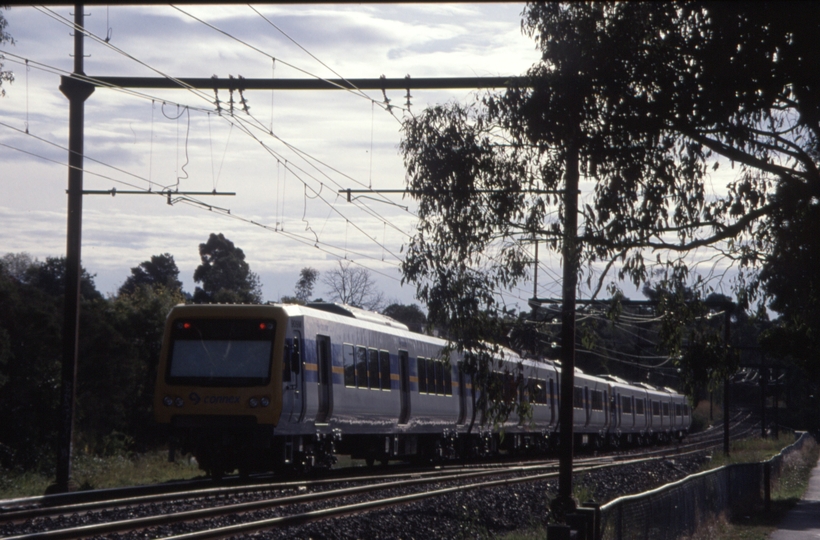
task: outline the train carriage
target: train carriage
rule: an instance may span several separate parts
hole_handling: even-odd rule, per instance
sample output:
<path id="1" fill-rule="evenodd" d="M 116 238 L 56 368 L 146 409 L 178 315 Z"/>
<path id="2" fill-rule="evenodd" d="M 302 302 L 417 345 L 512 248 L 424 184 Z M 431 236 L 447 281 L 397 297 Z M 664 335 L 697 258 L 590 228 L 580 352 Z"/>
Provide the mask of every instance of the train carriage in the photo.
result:
<path id="1" fill-rule="evenodd" d="M 561 368 L 554 363 L 522 359 L 512 351 L 506 351 L 499 360 L 500 376 L 511 382 L 510 391 L 532 406 L 530 418 L 511 417 L 501 427 L 508 436 L 502 437 L 474 406 L 480 397 L 469 376 L 460 369 L 459 356 L 454 352 L 444 358 L 447 343 L 439 338 L 410 332 L 406 326 L 389 318 L 349 306 L 321 303 L 308 305 L 207 305 L 175 306 L 167 318 L 154 402 L 155 420 L 171 427 L 173 445 L 195 455 L 202 468 L 217 476 L 237 468 L 242 472 L 331 466 L 338 452 L 372 462 L 394 459 L 441 459 L 494 453 L 500 450 L 544 452 L 557 441 Z M 670 392 L 636 387 L 577 371 L 573 396 L 575 430 L 580 444 L 599 444 L 614 433 L 663 432 L 662 440 L 685 433 L 691 420 L 683 397 Z M 632 400 L 645 395 L 647 411 L 656 406 L 660 411 L 640 421 L 621 407 L 611 408 L 612 394 Z"/>

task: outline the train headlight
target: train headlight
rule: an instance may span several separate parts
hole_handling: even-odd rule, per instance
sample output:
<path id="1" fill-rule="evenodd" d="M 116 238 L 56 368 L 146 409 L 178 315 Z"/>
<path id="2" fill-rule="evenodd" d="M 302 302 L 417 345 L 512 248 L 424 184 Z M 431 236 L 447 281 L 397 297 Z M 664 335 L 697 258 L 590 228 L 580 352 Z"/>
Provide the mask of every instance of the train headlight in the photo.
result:
<path id="1" fill-rule="evenodd" d="M 258 407 L 259 403 L 259 401 L 257 398 L 253 397 L 251 397 L 248 402 L 248 403 L 251 408 L 255 408 Z"/>
<path id="2" fill-rule="evenodd" d="M 174 405 L 177 407 L 183 407 L 184 403 L 184 402 L 183 398 L 179 397 L 176 397 L 174 401 Z"/>
<path id="3" fill-rule="evenodd" d="M 163 404 L 168 407 L 172 406 L 174 402 L 173 398 L 170 396 L 165 396 L 163 399 Z"/>
<path id="4" fill-rule="evenodd" d="M 260 400 L 262 407 L 267 407 L 270 405 L 270 401 L 269 398 L 265 397 L 262 397 Z"/>

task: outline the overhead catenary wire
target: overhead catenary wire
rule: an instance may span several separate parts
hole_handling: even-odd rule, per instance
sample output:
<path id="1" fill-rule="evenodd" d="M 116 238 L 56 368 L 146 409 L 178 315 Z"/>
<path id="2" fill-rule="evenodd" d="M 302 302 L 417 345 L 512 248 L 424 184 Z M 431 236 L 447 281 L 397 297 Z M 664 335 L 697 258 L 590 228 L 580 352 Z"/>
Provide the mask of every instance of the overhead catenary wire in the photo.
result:
<path id="1" fill-rule="evenodd" d="M 250 4 L 248 4 L 248 7 L 260 16 L 264 20 L 312 58 L 339 78 L 344 81 L 357 91 L 361 95 L 371 101 L 371 106 L 375 105 L 376 101 L 368 96 L 365 92 L 358 88 L 348 80 L 317 57 L 290 36 Z"/>
<path id="2" fill-rule="evenodd" d="M 181 197 L 175 202 L 193 206 L 202 210 L 213 210 L 218 215 L 229 217 L 264 229 L 269 231 L 278 233 L 304 244 L 315 248 L 341 260 L 344 258 L 331 250 L 335 250 L 342 252 L 352 253 L 361 259 L 368 259 L 377 262 L 381 262 L 379 258 L 357 251 L 353 251 L 346 247 L 342 248 L 326 242 L 318 241 L 300 236 L 294 233 L 275 229 L 251 219 L 246 218 L 229 211 L 190 197 Z M 168 192 L 146 190 L 138 186 L 116 178 L 73 166 L 66 163 L 37 154 L 24 149 L 0 142 L 0 146 L 29 155 L 33 157 L 72 169 L 81 170 L 85 174 L 101 178 L 139 190 L 149 194 L 153 194 L 165 198 Z M 400 281 L 400 279 L 373 268 L 368 267 L 357 261 L 348 259 L 360 266 L 370 271 L 395 281 Z"/>
<path id="3" fill-rule="evenodd" d="M 387 220 L 383 220 L 383 223 L 385 227 L 389 223 Z M 203 112 L 211 112 L 205 109 L 199 109 Z M 384 249 L 384 243 L 379 244 L 377 241 L 377 245 L 381 245 Z M 363 231 L 362 231 L 368 238 L 372 238 Z M 345 218 L 346 220 L 346 222 L 350 222 L 349 218 Z M 304 184 L 304 180 L 300 178 L 300 179 Z M 391 227 L 393 226 L 392 222 L 391 224 L 390 222 Z M 403 233 L 404 235 L 404 231 L 400 231 Z M 147 64 L 143 64 L 146 65 L 147 67 Z M 233 127 L 233 122 L 232 125 Z M 189 90 L 191 90 L 190 88 Z M 202 97 L 201 95 L 200 97 Z M 165 101 L 164 99 L 163 101 Z M 325 202 L 327 202 L 326 200 Z M 394 253 L 393 255 L 395 255 Z M 129 56 L 130 58 L 130 55 Z M 307 189 L 307 186 L 306 187 Z M 314 191 L 315 193 L 315 190 Z"/>
<path id="4" fill-rule="evenodd" d="M 377 104 L 381 106 L 381 102 L 374 100 L 366 94 L 354 86 L 352 89 L 338 84 L 334 82 L 316 75 L 308 71 L 289 63 L 285 62 L 249 43 L 219 28 L 214 25 L 183 10 L 176 6 L 171 5 L 171 7 L 189 17 L 235 41 L 269 58 L 280 61 L 280 63 L 318 80 L 320 80 L 337 87 L 345 90 Z M 387 106 L 382 107 L 387 111 Z"/>
<path id="5" fill-rule="evenodd" d="M 111 48 L 117 52 L 131 59 L 163 76 L 180 84 L 180 86 L 187 89 L 199 97 L 209 102 L 209 97 L 189 85 L 187 85 L 175 78 L 170 76 L 142 61 L 130 54 L 106 42 L 87 30 L 82 28 L 75 27 L 74 23 L 55 13 L 47 8 L 42 8 L 49 16 L 71 27 L 76 31 L 80 31 L 106 46 Z M 313 157 L 296 148 L 280 138 L 275 136 L 275 134 L 270 134 L 272 135 L 292 151 L 310 163 L 310 161 L 306 158 Z M 274 151 L 263 143 L 246 128 L 244 128 L 243 131 L 254 138 L 258 142 L 270 152 Z M 358 226 L 354 225 L 361 233 L 378 244 L 378 241 L 366 233 Z M 233 116 L 222 116 L 227 120 L 233 124 L 232 120 L 240 121 L 239 117 Z M 361 185 L 365 185 L 364 184 L 346 175 L 343 175 L 351 180 L 355 181 Z M 335 172 L 340 173 L 340 172 L 323 163 L 324 166 L 328 167 Z M 254 117 L 254 122 L 260 126 L 259 122 Z M 367 213 L 373 213 L 373 211 L 368 208 Z M 296 176 L 304 183 L 303 179 L 297 175 Z M 391 255 L 396 256 L 391 250 Z M 345 219 L 349 219 L 346 216 Z"/>
<path id="6" fill-rule="evenodd" d="M 90 37 L 120 54 L 150 69 L 163 77 L 173 81 L 181 87 L 186 89 L 210 103 L 210 98 L 205 94 L 176 78 L 172 77 L 142 61 L 130 54 L 112 45 L 86 29 L 77 27 L 73 22 L 46 8 L 39 11 L 42 11 L 52 18 Z M 268 133 L 287 146 L 290 150 L 295 152 L 307 161 L 308 157 L 313 158 L 309 154 L 305 153 L 291 145 L 274 134 L 265 130 L 261 123 L 250 114 L 248 114 L 262 131 Z M 360 185 L 364 186 L 364 183 L 357 180 L 317 160 L 320 163 L 331 170 Z M 223 117 L 229 121 L 238 117 L 233 116 Z M 246 133 L 250 135 L 250 131 L 246 129 Z M 369 209 L 366 211 L 371 214 L 372 210 Z M 269 57 L 273 58 L 270 54 Z"/>

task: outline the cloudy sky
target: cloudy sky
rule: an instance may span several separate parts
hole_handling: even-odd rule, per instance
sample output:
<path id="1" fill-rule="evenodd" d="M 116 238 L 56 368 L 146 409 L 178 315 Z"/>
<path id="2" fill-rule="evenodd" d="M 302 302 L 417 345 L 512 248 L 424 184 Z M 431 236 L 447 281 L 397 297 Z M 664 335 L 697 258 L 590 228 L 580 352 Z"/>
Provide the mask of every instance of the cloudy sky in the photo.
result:
<path id="1" fill-rule="evenodd" d="M 337 191 L 347 188 L 403 189 L 404 171 L 399 153 L 401 109 L 391 115 L 380 106 L 381 91 L 366 92 L 372 99 L 346 92 L 268 91 L 245 92 L 251 115 L 215 115 L 213 92 L 141 90 L 141 95 L 98 88 L 86 103 L 85 189 L 158 190 L 172 186 L 187 191 L 237 192 L 235 197 L 197 197 L 201 201 L 231 213 L 183 201 L 170 205 L 161 196 L 121 195 L 84 197 L 83 261 L 104 293 L 114 292 L 129 274 L 129 269 L 157 253 L 173 253 L 186 289 L 193 291 L 193 272 L 199 261 L 197 247 L 212 232 L 222 232 L 244 250 L 252 269 L 260 275 L 266 300 L 292 293 L 300 268 L 310 265 L 324 272 L 346 257 L 372 271 L 386 297 L 412 302 L 413 288 L 399 286 L 398 260 L 415 222 L 412 204 L 393 194 L 381 201 L 364 198 L 349 204 Z M 479 76 L 520 74 L 538 58 L 532 41 L 520 33 L 521 4 L 368 5 L 301 5 L 257 6 L 213 6 L 87 7 L 86 28 L 100 39 L 86 38 L 85 73 L 91 76 L 135 76 L 293 78 L 344 78 Z M 2 46 L 6 67 L 16 75 L 0 104 L 0 253 L 25 251 L 41 259 L 65 254 L 68 115 L 68 102 L 58 89 L 60 72 L 72 70 L 71 7 L 40 8 L 14 7 L 4 13 L 16 43 Z M 471 92 L 413 91 L 411 111 L 436 103 L 467 99 Z M 389 92 L 392 104 L 405 106 L 404 91 Z"/>
<path id="2" fill-rule="evenodd" d="M 398 148 L 403 110 L 385 111 L 381 91 L 367 91 L 367 97 L 344 91 L 247 91 L 250 114 L 217 115 L 212 91 L 142 90 L 138 93 L 98 88 L 85 104 L 85 190 L 161 190 L 237 192 L 235 197 L 196 197 L 202 204 L 152 195 L 84 196 L 83 261 L 103 293 L 113 293 L 129 275 L 129 269 L 156 254 L 171 253 L 178 263 L 185 290 L 194 291 L 193 272 L 199 263 L 198 246 L 212 232 L 221 232 L 244 250 L 253 271 L 260 275 L 266 301 L 292 294 L 301 267 L 310 266 L 325 272 L 346 258 L 372 271 L 385 297 L 407 303 L 414 300 L 414 289 L 400 285 L 399 262 L 415 223 L 413 203 L 396 195 L 348 201 L 337 192 L 345 188 L 404 189 L 405 175 Z M 488 76 L 521 74 L 539 58 L 533 42 L 519 31 L 523 4 L 422 4 L 212 6 L 88 7 L 85 72 L 91 76 L 121 76 L 329 78 Z M 0 102 L 0 254 L 24 251 L 39 259 L 65 254 L 68 117 L 68 101 L 59 91 L 59 75 L 72 71 L 71 7 L 41 8 L 15 6 L 4 13 L 16 43 L 0 47 L 16 79 Z M 470 91 L 412 91 L 411 112 L 441 102 L 470 99 Z M 539 279 L 539 297 L 560 297 L 559 261 L 546 258 Z M 533 284 L 524 283 L 508 294 L 508 301 L 525 309 Z M 405 107 L 404 91 L 387 92 L 392 104 Z M 326 287 L 318 285 L 316 295 L 326 294 Z M 225 90 L 218 96 L 224 103 L 229 97 Z"/>

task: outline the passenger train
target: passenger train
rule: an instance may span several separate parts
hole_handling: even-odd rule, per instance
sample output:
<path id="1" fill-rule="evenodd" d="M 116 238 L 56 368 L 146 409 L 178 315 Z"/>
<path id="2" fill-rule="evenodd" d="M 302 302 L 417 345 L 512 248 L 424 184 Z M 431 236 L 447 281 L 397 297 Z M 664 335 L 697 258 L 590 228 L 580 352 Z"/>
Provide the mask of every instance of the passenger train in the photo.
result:
<path id="1" fill-rule="evenodd" d="M 462 369 L 456 352 L 443 359 L 446 342 L 439 338 L 410 332 L 406 326 L 388 317 L 341 304 L 317 303 L 307 305 L 182 305 L 174 307 L 167 318 L 154 400 L 155 420 L 170 426 L 172 447 L 195 456 L 201 468 L 216 478 L 228 472 L 303 470 L 331 466 L 339 453 L 372 463 L 393 460 L 433 460 L 508 452 L 546 452 L 557 444 L 561 369 L 559 363 L 522 359 L 511 351 L 504 355 L 502 372 L 515 374 L 518 396 L 531 404 L 531 418 L 512 417 L 502 426 L 492 427 L 475 408 L 477 390 Z M 613 376 L 591 376 L 576 369 L 573 399 L 575 444 L 597 447 L 664 442 L 685 436 L 692 422 L 687 399 L 671 390 L 630 383 Z"/>

